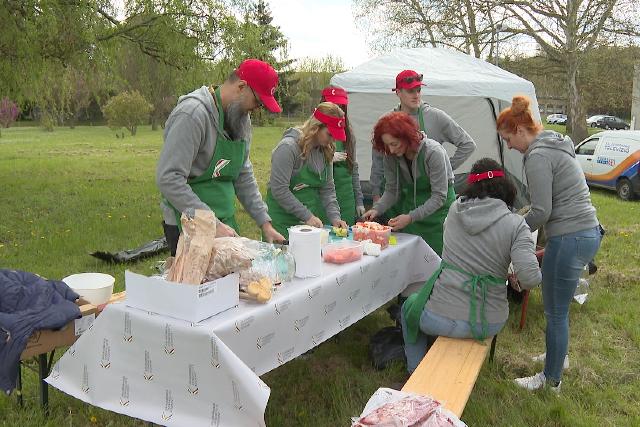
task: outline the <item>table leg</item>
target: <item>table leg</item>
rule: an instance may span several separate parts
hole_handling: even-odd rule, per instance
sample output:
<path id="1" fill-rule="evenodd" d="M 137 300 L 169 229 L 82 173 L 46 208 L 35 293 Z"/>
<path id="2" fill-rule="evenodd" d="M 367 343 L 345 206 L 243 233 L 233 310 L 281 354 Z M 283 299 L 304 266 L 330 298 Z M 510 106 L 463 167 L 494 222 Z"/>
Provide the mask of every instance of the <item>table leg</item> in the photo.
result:
<path id="1" fill-rule="evenodd" d="M 521 317 L 520 321 L 519 328 L 521 331 L 523 329 L 525 324 L 527 311 L 529 295 L 530 294 L 530 290 L 526 290 L 522 292 L 524 293 L 523 300 L 521 306 Z"/>
<path id="2" fill-rule="evenodd" d="M 38 361 L 40 389 L 40 402 L 46 416 L 48 416 L 48 384 L 44 380 L 48 375 L 48 370 L 49 366 L 46 353 L 38 355 Z"/>
<path id="3" fill-rule="evenodd" d="M 22 384 L 22 363 L 23 362 L 19 361 L 17 370 L 16 391 L 17 401 L 20 407 L 24 406 L 23 405 Z"/>
<path id="4" fill-rule="evenodd" d="M 495 335 L 492 340 L 491 343 L 490 353 L 489 360 L 490 363 L 493 363 L 494 359 L 495 352 L 497 339 L 497 335 Z"/>

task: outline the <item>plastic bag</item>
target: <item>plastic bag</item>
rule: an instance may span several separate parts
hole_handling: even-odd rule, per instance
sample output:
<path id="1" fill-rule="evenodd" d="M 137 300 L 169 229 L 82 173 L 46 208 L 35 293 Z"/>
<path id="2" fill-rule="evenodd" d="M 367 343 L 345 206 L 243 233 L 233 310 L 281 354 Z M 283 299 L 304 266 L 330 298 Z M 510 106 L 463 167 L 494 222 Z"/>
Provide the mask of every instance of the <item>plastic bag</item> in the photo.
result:
<path id="1" fill-rule="evenodd" d="M 459 420 L 453 413 L 442 407 L 441 403 L 431 397 L 384 388 L 379 388 L 372 396 L 367 403 L 360 417 L 352 419 L 352 427 L 376 426 L 384 427 L 466 427 L 466 424 Z"/>
<path id="2" fill-rule="evenodd" d="M 204 210 L 188 210 L 182 214 L 181 218 L 182 230 L 178 243 L 175 259 L 169 270 L 167 280 L 179 283 L 198 285 L 202 283 L 208 268 L 211 256 L 213 243 L 216 231 L 216 219 L 215 215 L 212 211 Z"/>
<path id="3" fill-rule="evenodd" d="M 96 251 L 90 254 L 90 255 L 107 262 L 116 263 L 121 263 L 137 261 L 146 258 L 151 257 L 159 253 L 169 250 L 166 239 L 167 238 L 163 237 L 149 242 L 137 248 L 128 250 L 123 250 L 116 253 L 112 253 L 104 251 Z"/>
<path id="4" fill-rule="evenodd" d="M 374 367 L 379 370 L 385 369 L 389 363 L 394 361 L 401 362 L 405 361 L 404 343 L 401 327 L 385 327 L 377 332 L 370 338 L 369 347 L 370 356 Z"/>
<path id="5" fill-rule="evenodd" d="M 246 247 L 254 251 L 255 257 L 249 269 L 240 273 L 240 283 L 245 284 L 262 276 L 268 277 L 272 283 L 277 284 L 288 282 L 292 280 L 295 272 L 295 261 L 292 254 L 289 253 L 287 246 L 255 241 L 247 239 L 244 243 Z"/>
<path id="6" fill-rule="evenodd" d="M 588 265 L 583 268 L 583 273 L 579 279 L 578 284 L 574 293 L 574 300 L 581 305 L 585 303 L 588 297 L 589 285 L 589 281 L 588 277 L 589 273 L 589 269 Z"/>
<path id="7" fill-rule="evenodd" d="M 255 252 L 249 249 L 244 243 L 246 239 L 238 237 L 220 237 L 213 240 L 212 252 L 205 278 L 206 281 L 212 281 L 232 273 L 241 271 L 250 268 L 255 257 Z"/>

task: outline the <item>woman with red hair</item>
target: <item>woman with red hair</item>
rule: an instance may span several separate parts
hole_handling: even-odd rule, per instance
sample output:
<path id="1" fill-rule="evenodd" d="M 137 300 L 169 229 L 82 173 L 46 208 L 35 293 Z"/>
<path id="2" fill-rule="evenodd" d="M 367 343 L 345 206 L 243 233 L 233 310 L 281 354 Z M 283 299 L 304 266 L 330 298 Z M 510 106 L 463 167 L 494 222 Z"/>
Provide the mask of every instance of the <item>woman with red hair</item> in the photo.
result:
<path id="1" fill-rule="evenodd" d="M 420 132 L 416 123 L 406 112 L 394 112 L 382 116 L 374 127 L 373 142 L 374 150 L 384 153 L 384 174 L 386 181 L 383 195 L 363 217 L 368 220 L 383 214 L 399 200 L 401 214 L 390 219 L 388 223 L 394 230 L 419 235 L 436 253 L 441 254 L 443 245 L 443 223 L 449 208 L 455 197 L 453 185 L 454 177 L 448 155 L 440 143 L 427 137 L 424 133 Z"/>

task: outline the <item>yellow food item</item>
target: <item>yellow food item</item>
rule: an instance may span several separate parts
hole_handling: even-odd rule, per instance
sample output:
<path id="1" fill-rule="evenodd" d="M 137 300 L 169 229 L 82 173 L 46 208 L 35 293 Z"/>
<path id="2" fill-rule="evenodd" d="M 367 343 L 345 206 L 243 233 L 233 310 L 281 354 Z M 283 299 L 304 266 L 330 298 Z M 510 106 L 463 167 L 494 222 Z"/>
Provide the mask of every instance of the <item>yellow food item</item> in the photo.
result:
<path id="1" fill-rule="evenodd" d="M 333 226 L 335 227 L 332 228 L 333 233 L 338 237 L 347 237 L 348 233 L 348 231 L 349 230 L 338 227 Z"/>

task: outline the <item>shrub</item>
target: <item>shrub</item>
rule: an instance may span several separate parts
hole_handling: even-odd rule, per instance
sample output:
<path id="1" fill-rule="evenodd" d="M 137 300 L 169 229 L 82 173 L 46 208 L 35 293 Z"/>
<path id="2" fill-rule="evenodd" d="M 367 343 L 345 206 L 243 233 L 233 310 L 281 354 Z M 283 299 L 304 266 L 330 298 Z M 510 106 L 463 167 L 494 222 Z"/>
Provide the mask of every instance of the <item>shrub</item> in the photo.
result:
<path id="1" fill-rule="evenodd" d="M 126 91 L 109 99 L 102 109 L 104 115 L 107 120 L 109 127 L 117 131 L 123 127 L 129 130 L 132 136 L 136 135 L 137 126 L 148 122 L 152 106 L 139 92 L 135 91 L 130 92 Z"/>
<path id="2" fill-rule="evenodd" d="M 14 122 L 15 122 L 20 112 L 20 110 L 16 104 L 8 98 L 4 97 L 0 102 L 0 128 L 8 128 Z"/>

